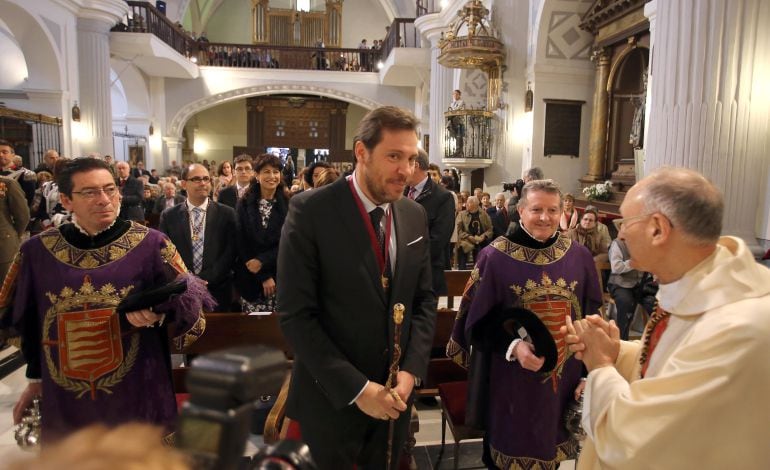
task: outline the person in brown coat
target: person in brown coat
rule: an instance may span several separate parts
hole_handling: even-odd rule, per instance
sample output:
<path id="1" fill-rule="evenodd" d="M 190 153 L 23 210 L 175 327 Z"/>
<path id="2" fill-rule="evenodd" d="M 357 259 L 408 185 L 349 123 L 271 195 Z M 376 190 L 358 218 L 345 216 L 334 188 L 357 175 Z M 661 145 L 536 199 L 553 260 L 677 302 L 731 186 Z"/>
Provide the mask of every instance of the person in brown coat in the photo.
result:
<path id="1" fill-rule="evenodd" d="M 11 178 L 0 176 L 0 281 L 4 280 L 5 276 L 14 257 L 18 251 L 21 241 L 21 236 L 25 230 L 30 219 L 30 214 L 25 195 L 17 181 Z"/>

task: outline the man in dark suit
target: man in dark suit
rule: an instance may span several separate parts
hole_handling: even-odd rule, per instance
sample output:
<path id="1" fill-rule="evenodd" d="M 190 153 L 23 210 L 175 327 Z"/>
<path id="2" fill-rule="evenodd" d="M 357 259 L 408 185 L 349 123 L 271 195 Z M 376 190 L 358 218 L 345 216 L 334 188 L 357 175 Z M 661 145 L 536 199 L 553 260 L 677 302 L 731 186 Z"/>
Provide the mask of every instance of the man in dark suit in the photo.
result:
<path id="1" fill-rule="evenodd" d="M 121 206 L 119 218 L 144 223 L 145 219 L 144 211 L 142 205 L 144 186 L 142 181 L 130 175 L 130 168 L 128 162 L 120 161 L 115 165 L 118 176 L 118 184 L 122 198 L 120 202 Z"/>
<path id="2" fill-rule="evenodd" d="M 252 159 L 250 155 L 243 154 L 236 157 L 234 161 L 234 170 L 236 181 L 234 185 L 227 186 L 220 191 L 218 197 L 218 202 L 233 208 L 236 208 L 237 201 L 244 195 L 249 186 L 251 181 L 254 176 Z"/>
<path id="3" fill-rule="evenodd" d="M 173 183 L 168 182 L 163 184 L 163 194 L 157 198 L 152 212 L 156 214 L 161 214 L 165 209 L 170 208 L 185 201 L 187 199 L 180 194 L 177 194 L 176 187 Z"/>
<path id="4" fill-rule="evenodd" d="M 142 176 L 145 176 L 150 177 L 151 175 L 149 171 L 144 168 L 144 164 L 143 161 L 139 161 L 137 162 L 136 163 L 136 167 L 131 170 L 131 175 L 136 178 L 138 178 Z"/>
<path id="5" fill-rule="evenodd" d="M 393 420 L 391 468 L 395 468 L 406 434 L 413 388 L 426 373 L 433 336 L 436 302 L 431 286 L 429 238 L 424 208 L 401 195 L 412 174 L 417 153 L 416 117 L 396 107 L 382 107 L 369 112 L 359 124 L 354 145 L 357 167 L 350 179 L 342 178 L 329 185 L 293 196 L 283 229 L 278 262 L 278 308 L 282 329 L 295 354 L 286 414 L 296 421 L 320 469 L 359 468 L 386 469 L 389 423 Z M 394 347 L 395 328 L 391 313 L 398 302 L 406 307 L 400 330 L 400 367 L 394 383 L 387 384 Z"/>
<path id="6" fill-rule="evenodd" d="M 510 224 L 510 218 L 505 204 L 506 200 L 504 193 L 498 193 L 495 198 L 495 202 L 494 206 L 489 208 L 486 210 L 492 222 L 493 234 L 492 240 L 493 240 L 500 236 L 504 236 Z"/>
<path id="7" fill-rule="evenodd" d="M 405 191 L 405 195 L 419 203 L 424 207 L 428 218 L 428 227 L 430 240 L 431 263 L 433 287 L 436 296 L 446 295 L 447 291 L 446 281 L 444 275 L 449 248 L 449 242 L 453 231 L 455 218 L 455 206 L 453 197 L 446 189 L 435 183 L 428 173 L 429 167 L 428 154 L 420 148 L 410 184 Z"/>
<path id="8" fill-rule="evenodd" d="M 231 310 L 232 292 L 232 270 L 235 257 L 235 242 L 236 218 L 234 209 L 210 200 L 211 182 L 209 172 L 201 164 L 192 164 L 182 170 L 182 185 L 187 191 L 187 201 L 163 211 L 160 219 L 159 230 L 167 234 L 176 247 L 188 269 L 207 282 L 209 291 L 219 304 L 214 311 L 225 312 Z"/>

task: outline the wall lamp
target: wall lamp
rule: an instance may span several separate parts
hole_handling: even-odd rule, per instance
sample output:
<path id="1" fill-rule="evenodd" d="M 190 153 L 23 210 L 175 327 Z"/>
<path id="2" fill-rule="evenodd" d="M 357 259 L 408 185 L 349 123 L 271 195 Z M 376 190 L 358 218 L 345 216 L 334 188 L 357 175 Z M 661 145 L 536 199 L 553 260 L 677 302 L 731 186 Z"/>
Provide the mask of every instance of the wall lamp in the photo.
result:
<path id="1" fill-rule="evenodd" d="M 533 110 L 533 104 L 534 100 L 533 93 L 530 86 L 530 82 L 528 82 L 527 89 L 525 95 L 524 108 L 525 112 L 532 112 Z"/>

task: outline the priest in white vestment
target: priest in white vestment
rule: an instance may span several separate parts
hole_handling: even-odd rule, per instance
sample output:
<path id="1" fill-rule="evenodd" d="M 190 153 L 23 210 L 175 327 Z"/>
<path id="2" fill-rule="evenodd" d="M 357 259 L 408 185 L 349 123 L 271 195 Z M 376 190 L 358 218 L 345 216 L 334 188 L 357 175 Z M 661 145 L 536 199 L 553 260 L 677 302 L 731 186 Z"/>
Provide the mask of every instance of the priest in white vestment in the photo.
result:
<path id="1" fill-rule="evenodd" d="M 571 351 L 582 358 L 589 372 L 585 388 L 583 426 L 588 436 L 578 462 L 577 469 L 730 469 L 770 469 L 770 270 L 756 262 L 742 239 L 720 236 L 723 206 L 720 190 L 699 174 L 691 170 L 664 168 L 643 179 L 629 191 L 620 209 L 623 219 L 619 219 L 619 237 L 627 243 L 634 268 L 655 274 L 660 283 L 657 311 L 653 315 L 640 342 L 620 341 L 618 327 L 595 316 L 575 323 L 567 338 Z"/>

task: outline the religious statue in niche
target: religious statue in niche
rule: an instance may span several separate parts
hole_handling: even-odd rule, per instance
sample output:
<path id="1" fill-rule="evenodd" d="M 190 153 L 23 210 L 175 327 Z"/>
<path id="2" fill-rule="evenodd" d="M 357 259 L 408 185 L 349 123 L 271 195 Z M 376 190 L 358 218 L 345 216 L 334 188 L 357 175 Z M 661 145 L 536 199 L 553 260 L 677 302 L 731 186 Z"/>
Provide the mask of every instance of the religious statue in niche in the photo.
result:
<path id="1" fill-rule="evenodd" d="M 642 134 L 644 127 L 644 120 L 647 85 L 647 68 L 644 68 L 642 74 L 643 89 L 641 94 L 630 99 L 635 107 L 635 110 L 632 122 L 631 131 L 629 137 L 629 143 L 635 148 L 641 148 L 642 144 Z"/>

